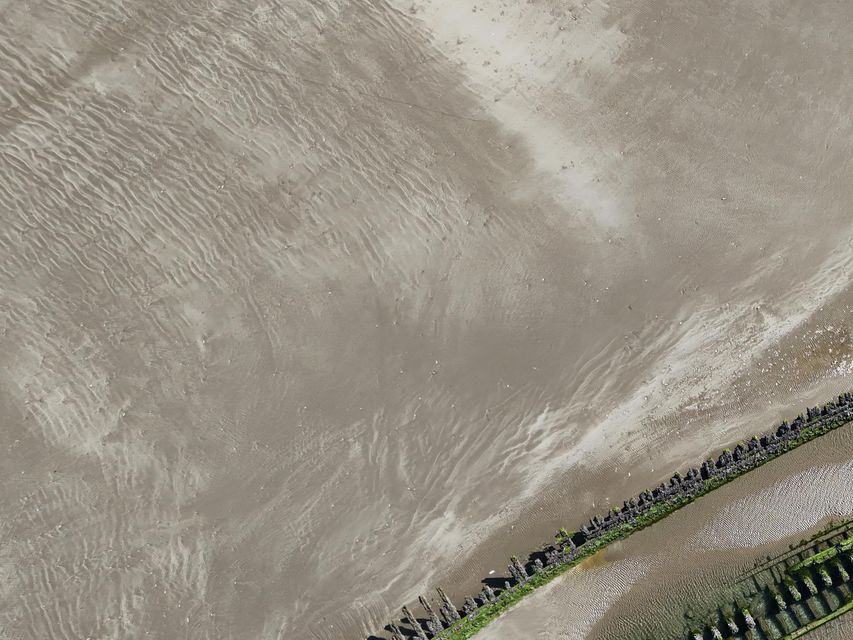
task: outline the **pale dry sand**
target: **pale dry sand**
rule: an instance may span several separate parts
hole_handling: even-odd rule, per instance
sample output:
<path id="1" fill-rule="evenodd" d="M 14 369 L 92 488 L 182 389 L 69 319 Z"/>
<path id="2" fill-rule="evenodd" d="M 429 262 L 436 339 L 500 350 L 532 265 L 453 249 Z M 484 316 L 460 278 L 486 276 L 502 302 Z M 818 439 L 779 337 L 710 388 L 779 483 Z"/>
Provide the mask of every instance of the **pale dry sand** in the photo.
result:
<path id="1" fill-rule="evenodd" d="M 452 586 L 453 596 L 475 591 L 482 576 L 551 535 L 558 524 L 572 525 L 718 446 L 853 385 L 850 312 L 851 218 L 851 6 L 826 1 L 534 3 L 316 1 L 0 1 L 0 414 L 2 418 L 2 633 L 11 638 L 355 638 L 380 629 L 400 604 L 436 585 Z"/>

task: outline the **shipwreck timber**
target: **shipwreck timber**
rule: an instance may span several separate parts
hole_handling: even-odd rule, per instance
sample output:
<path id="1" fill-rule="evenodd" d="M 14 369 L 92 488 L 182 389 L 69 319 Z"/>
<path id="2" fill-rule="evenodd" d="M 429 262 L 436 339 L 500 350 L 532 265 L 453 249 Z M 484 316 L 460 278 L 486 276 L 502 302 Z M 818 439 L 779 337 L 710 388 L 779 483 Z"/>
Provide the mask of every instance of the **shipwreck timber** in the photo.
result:
<path id="1" fill-rule="evenodd" d="M 427 617 L 418 620 L 406 606 L 402 609 L 407 627 L 402 632 L 398 622 L 386 627 L 396 639 L 402 636 L 448 640 L 466 640 L 526 595 L 610 544 L 658 521 L 701 496 L 805 443 L 853 421 L 853 393 L 842 393 L 837 399 L 818 408 L 810 408 L 789 423 L 785 421 L 770 433 L 739 443 L 732 449 L 724 449 L 716 460 L 710 459 L 682 474 L 677 472 L 665 483 L 626 500 L 621 507 L 615 507 L 602 516 L 595 516 L 577 531 L 558 530 L 554 544 L 530 554 L 525 562 L 513 555 L 508 566 L 509 575 L 501 588 L 496 590 L 486 584 L 478 595 L 466 597 L 462 612 L 456 609 L 442 590 L 437 589 L 442 603 L 439 617 L 425 599 L 420 599 Z M 842 562 L 840 570 L 833 565 L 833 570 L 796 580 L 791 577 L 767 592 L 781 610 L 785 611 L 792 604 L 813 597 L 821 591 L 815 578 L 823 585 L 853 571 Z M 750 609 L 733 611 L 722 621 L 723 626 L 694 632 L 693 638 L 758 638 L 758 624 Z M 790 635 L 785 640 L 801 637 Z"/>
<path id="2" fill-rule="evenodd" d="M 796 640 L 853 609 L 853 520 L 831 527 L 787 552 L 759 565 L 735 585 L 736 596 L 704 615 L 705 623 L 702 628 L 695 628 L 677 639 L 707 640 Z"/>

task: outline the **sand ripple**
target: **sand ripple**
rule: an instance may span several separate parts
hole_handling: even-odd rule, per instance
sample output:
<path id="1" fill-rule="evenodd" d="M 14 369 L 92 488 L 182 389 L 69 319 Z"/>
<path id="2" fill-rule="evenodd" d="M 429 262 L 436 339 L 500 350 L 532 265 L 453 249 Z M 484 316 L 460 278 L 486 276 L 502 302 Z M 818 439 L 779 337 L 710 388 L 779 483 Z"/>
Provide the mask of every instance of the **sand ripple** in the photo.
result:
<path id="1" fill-rule="evenodd" d="M 45 0 L 0 3 L 0 400 L 2 463 L 0 596 L 4 633 L 13 638 L 350 638 L 379 629 L 398 605 L 439 582 L 472 592 L 481 576 L 564 525 L 652 483 L 682 462 L 853 383 L 847 303 L 852 260 L 847 115 L 853 108 L 847 4 L 773 16 L 737 4 L 670 11 L 667 1 L 598 3 L 570 10 L 552 3 L 336 1 Z"/>
<path id="2" fill-rule="evenodd" d="M 828 517 L 847 518 L 853 513 L 853 461 L 842 464 L 814 467 L 797 473 L 766 489 L 749 495 L 727 506 L 721 510 L 712 523 L 705 527 L 697 537 L 697 544 L 709 549 L 722 549 L 754 546 L 787 538 L 824 521 Z"/>

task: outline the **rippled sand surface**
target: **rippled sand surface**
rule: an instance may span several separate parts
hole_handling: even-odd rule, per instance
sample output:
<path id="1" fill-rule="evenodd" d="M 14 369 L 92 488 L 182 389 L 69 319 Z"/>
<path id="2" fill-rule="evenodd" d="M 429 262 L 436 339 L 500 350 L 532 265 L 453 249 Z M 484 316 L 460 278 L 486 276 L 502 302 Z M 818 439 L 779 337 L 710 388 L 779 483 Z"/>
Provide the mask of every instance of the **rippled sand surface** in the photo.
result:
<path id="1" fill-rule="evenodd" d="M 0 1 L 0 443 L 2 450 L 0 630 L 8 638 L 355 638 L 380 629 L 400 604 L 436 585 L 453 585 L 452 596 L 475 591 L 482 576 L 543 539 L 667 475 L 682 463 L 853 385 L 850 336 L 851 198 L 851 4 L 816 1 L 585 2 L 228 0 L 25 1 Z"/>
<path id="2" fill-rule="evenodd" d="M 834 621 L 814 631 L 808 636 L 809 640 L 847 640 L 850 636 L 851 623 L 849 619 L 842 618 Z"/>
<path id="3" fill-rule="evenodd" d="M 702 626 L 710 610 L 727 601 L 717 593 L 727 593 L 731 585 L 754 567 L 754 562 L 786 552 L 789 546 L 809 537 L 831 522 L 853 517 L 853 428 L 847 427 L 796 450 L 703 497 L 664 520 L 607 549 L 527 598 L 476 637 L 485 640 L 513 640 L 530 636 L 544 640 L 643 640 L 649 638 L 676 640 L 688 637 L 689 627 Z M 848 615 L 829 626 L 817 637 L 842 640 L 850 637 L 853 621 Z"/>

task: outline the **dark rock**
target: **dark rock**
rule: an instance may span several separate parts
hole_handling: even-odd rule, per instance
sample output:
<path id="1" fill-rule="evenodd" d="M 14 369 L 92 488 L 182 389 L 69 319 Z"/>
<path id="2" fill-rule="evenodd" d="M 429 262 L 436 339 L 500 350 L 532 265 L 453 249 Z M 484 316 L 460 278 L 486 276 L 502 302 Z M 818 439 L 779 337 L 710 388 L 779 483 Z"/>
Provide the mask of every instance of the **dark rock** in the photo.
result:
<path id="1" fill-rule="evenodd" d="M 786 586 L 793 600 L 796 602 L 800 601 L 803 597 L 793 582 L 787 582 Z"/>
<path id="2" fill-rule="evenodd" d="M 521 574 L 518 570 L 513 564 L 508 565 L 508 569 L 512 577 L 517 584 L 523 583 L 525 579 L 523 578 Z"/>
<path id="3" fill-rule="evenodd" d="M 480 596 L 481 600 L 484 604 L 493 602 L 496 600 L 496 596 L 493 590 L 489 585 L 485 585 L 481 592 Z"/>
<path id="4" fill-rule="evenodd" d="M 426 622 L 427 630 L 431 637 L 435 637 L 442 632 L 444 628 L 442 624 L 437 615 L 432 614 Z"/>
<path id="5" fill-rule="evenodd" d="M 731 465 L 733 461 L 732 455 L 729 450 L 724 450 L 722 454 L 718 458 L 717 465 L 718 469 L 727 470 Z"/>
<path id="6" fill-rule="evenodd" d="M 522 581 L 526 581 L 528 579 L 528 575 L 525 566 L 519 560 L 516 556 L 511 556 L 511 563 L 516 569 L 521 576 L 522 577 Z"/>
<path id="7" fill-rule="evenodd" d="M 450 626 L 452 625 L 456 618 L 451 616 L 450 612 L 446 607 L 442 607 L 440 611 L 442 620 L 443 620 L 445 625 Z M 436 615 L 436 620 L 438 619 Z"/>
<path id="8" fill-rule="evenodd" d="M 468 596 L 465 599 L 463 606 L 463 611 L 466 616 L 468 616 L 477 611 L 478 607 L 475 600 L 472 597 Z"/>
<path id="9" fill-rule="evenodd" d="M 817 587 L 809 576 L 804 576 L 803 582 L 812 596 L 817 595 L 818 591 Z"/>
<path id="10" fill-rule="evenodd" d="M 458 611 L 442 588 L 436 588 L 437 591 L 442 602 L 441 613 L 452 622 L 461 619 Z"/>

